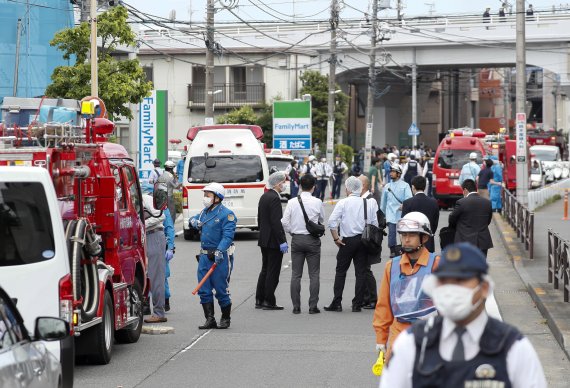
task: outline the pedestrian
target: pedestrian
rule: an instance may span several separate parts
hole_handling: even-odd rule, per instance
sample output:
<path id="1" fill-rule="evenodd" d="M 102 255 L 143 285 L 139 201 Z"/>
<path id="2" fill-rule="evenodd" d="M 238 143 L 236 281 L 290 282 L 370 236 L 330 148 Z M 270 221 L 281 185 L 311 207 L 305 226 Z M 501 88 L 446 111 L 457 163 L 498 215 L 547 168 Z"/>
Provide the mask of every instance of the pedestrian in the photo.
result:
<path id="1" fill-rule="evenodd" d="M 229 290 L 229 283 L 234 261 L 234 238 L 237 221 L 234 212 L 229 209 L 222 204 L 225 194 L 225 189 L 221 184 L 213 182 L 207 185 L 202 189 L 204 193 L 203 202 L 204 208 L 201 212 L 190 219 L 190 226 L 201 231 L 200 236 L 201 246 L 200 253 L 197 257 L 198 261 L 197 278 L 200 283 L 215 263 L 216 267 L 199 291 L 200 300 L 206 320 L 199 328 L 203 330 L 212 328 L 225 329 L 230 328 L 232 303 Z M 213 289 L 215 292 L 215 296 L 221 309 L 221 315 L 220 324 L 218 325 L 215 318 L 214 299 Z"/>
<path id="2" fill-rule="evenodd" d="M 418 147 L 417 145 L 414 145 L 412 151 L 410 151 L 410 156 L 414 155 L 415 160 L 420 160 L 421 156 L 422 158 L 422 153 Z"/>
<path id="3" fill-rule="evenodd" d="M 161 162 L 157 157 L 153 162 L 154 167 L 149 176 L 148 182 L 152 184 L 155 184 L 160 176 L 162 175 L 163 171 L 160 167 L 162 163 Z"/>
<path id="4" fill-rule="evenodd" d="M 387 360 L 389 360 L 393 343 L 400 333 L 410 327 L 412 323 L 419 319 L 425 319 L 429 316 L 435 314 L 435 308 L 430 298 L 422 292 L 421 287 L 423 280 L 438 266 L 439 256 L 433 253 L 428 252 L 425 245 L 432 235 L 429 222 L 426 216 L 418 212 L 410 212 L 397 223 L 397 230 L 400 235 L 403 254 L 394 258 L 386 264 L 380 285 L 379 298 L 374 312 L 373 325 L 376 335 L 376 344 L 377 351 L 384 351 Z"/>
<path id="5" fill-rule="evenodd" d="M 426 153 L 424 167 L 421 175 L 425 177 L 427 181 L 426 194 L 429 197 L 433 197 L 433 173 L 434 159 L 429 156 L 428 157 L 428 153 Z"/>
<path id="6" fill-rule="evenodd" d="M 279 282 L 279 278 L 283 256 L 283 254 L 288 252 L 288 245 L 284 229 L 281 221 L 283 214 L 280 196 L 287 176 L 282 172 L 275 172 L 269 176 L 267 186 L 268 191 L 263 194 L 259 200 L 258 211 L 259 234 L 258 245 L 260 247 L 262 256 L 262 266 L 257 283 L 255 308 L 269 310 L 283 310 L 283 307 L 276 304 L 275 291 Z"/>
<path id="7" fill-rule="evenodd" d="M 454 209 L 449 216 L 449 227 L 456 230 L 454 242 L 468 242 L 476 246 L 487 256 L 488 249 L 492 248 L 493 244 L 490 232 L 488 226 L 492 219 L 492 211 L 491 202 L 478 194 L 475 181 L 468 179 L 463 182 L 462 186 L 464 198 L 458 200 Z"/>
<path id="8" fill-rule="evenodd" d="M 497 160 L 497 163 L 493 163 L 493 165 L 491 168 L 493 175 L 489 182 L 489 197 L 491 201 L 492 211 L 500 213 L 502 212 L 502 197 L 503 171 L 501 164 Z"/>
<path id="9" fill-rule="evenodd" d="M 315 164 L 311 172 L 316 178 L 317 180 L 315 193 L 312 195 L 324 201 L 326 188 L 328 183 L 332 175 L 333 171 L 331 166 L 327 163 L 326 158 L 321 158 L 321 160 L 319 163 Z"/>
<path id="10" fill-rule="evenodd" d="M 367 223 L 378 226 L 378 221 L 375 215 L 378 209 L 376 201 L 365 200 L 361 198 L 362 183 L 357 177 L 350 177 L 345 181 L 346 197 L 338 202 L 329 218 L 328 225 L 335 243 L 339 249 L 336 258 L 337 262 L 334 286 L 334 297 L 331 303 L 324 307 L 325 311 L 342 312 L 342 298 L 348 269 L 353 261 L 356 276 L 355 295 L 352 301 L 352 312 L 361 312 L 366 284 L 365 279 L 368 254 L 366 247 L 360 242 L 365 227 L 364 206 L 367 205 Z"/>
<path id="11" fill-rule="evenodd" d="M 396 157 L 397 156 L 393 153 L 388 153 L 387 158 L 387 160 L 383 162 L 384 176 L 384 185 L 389 182 L 391 181 L 390 174 L 391 166 L 395 163 Z"/>
<path id="12" fill-rule="evenodd" d="M 394 345 L 392 357 L 382 374 L 380 388 L 443 387 L 481 387 L 546 388 L 547 384 L 541 363 L 530 341 L 513 326 L 488 316 L 485 307 L 485 302 L 492 293 L 492 281 L 488 274 L 488 267 L 484 255 L 475 247 L 467 243 L 449 245 L 442 253 L 441 259 L 432 279 L 425 280 L 424 287 L 426 294 L 430 295 L 440 316 L 418 321 L 399 336 Z"/>
<path id="13" fill-rule="evenodd" d="M 504 6 L 501 6 L 499 9 L 498 15 L 500 19 L 500 22 L 504 22 L 506 21 L 506 17 L 505 10 Z"/>
<path id="14" fill-rule="evenodd" d="M 290 291 L 294 314 L 299 314 L 301 310 L 301 281 L 305 260 L 307 263 L 310 282 L 309 289 L 310 294 L 309 301 L 309 314 L 321 313 L 317 305 L 319 301 L 321 245 L 320 237 L 311 235 L 307 229 L 305 217 L 314 223 L 323 224 L 325 215 L 323 202 L 312 196 L 316 181 L 312 175 L 304 175 L 300 181 L 302 191 L 300 197 L 290 199 L 281 220 L 284 230 L 292 235 L 291 244 L 291 280 Z"/>
<path id="15" fill-rule="evenodd" d="M 369 254 L 366 261 L 365 278 L 365 282 L 366 288 L 364 294 L 362 309 L 373 309 L 376 307 L 377 299 L 377 283 L 371 268 L 373 264 L 371 259 L 373 259 Z M 361 198 L 376 200 L 369 189 L 370 185 L 368 177 L 362 174 L 359 178 L 362 183 Z M 376 217 L 378 221 L 379 228 L 384 229 L 385 225 L 385 218 L 382 213 L 381 217 L 383 222 L 382 225 L 377 211 Z"/>
<path id="16" fill-rule="evenodd" d="M 489 199 L 489 188 L 488 190 L 489 183 L 493 177 L 493 172 L 492 170 L 493 162 L 491 159 L 487 158 L 484 163 L 485 167 L 479 172 L 477 182 L 477 186 L 479 194 L 484 198 Z"/>
<path id="17" fill-rule="evenodd" d="M 181 153 L 181 159 L 177 162 L 176 167 L 176 175 L 179 183 L 182 184 L 184 183 L 184 168 L 187 154 L 186 150 Z"/>
<path id="18" fill-rule="evenodd" d="M 152 196 L 148 194 L 143 194 L 143 203 L 145 223 L 147 253 L 147 275 L 150 281 L 153 309 L 153 314 L 143 321 L 147 323 L 159 323 L 168 322 L 165 313 L 165 276 L 166 260 L 165 256 L 166 248 L 166 241 L 163 224 L 165 219 L 164 211 L 154 208 L 154 201 Z"/>
<path id="19" fill-rule="evenodd" d="M 532 16 L 534 15 L 534 11 L 532 3 L 531 5 L 530 3 L 526 11 L 526 15 L 528 16 Z M 529 18 L 526 19 L 529 20 Z"/>
<path id="20" fill-rule="evenodd" d="M 429 252 L 433 253 L 435 250 L 434 236 L 438 228 L 439 218 L 439 206 L 436 200 L 425 195 L 426 178 L 422 176 L 417 176 L 412 179 L 412 191 L 413 197 L 410 198 L 404 201 L 402 207 L 402 217 L 411 212 L 419 212 L 423 214 L 428 218 L 430 225 L 431 235 L 426 245 Z"/>
<path id="21" fill-rule="evenodd" d="M 291 166 L 288 173 L 290 184 L 290 198 L 294 198 L 297 197 L 299 189 L 299 180 L 300 182 L 298 163 L 296 160 L 292 160 L 290 166 Z"/>
<path id="22" fill-rule="evenodd" d="M 381 211 L 385 214 L 388 227 L 388 245 L 390 249 L 390 258 L 392 258 L 399 255 L 399 246 L 397 245 L 396 234 L 396 225 L 401 217 L 401 213 L 403 202 L 407 199 L 412 197 L 412 193 L 409 185 L 400 179 L 402 174 L 402 170 L 400 166 L 393 163 L 390 174 L 391 182 L 385 185 L 382 195 L 381 206 Z"/>
<path id="23" fill-rule="evenodd" d="M 163 211 L 165 218 L 163 224 L 166 241 L 166 248 L 165 259 L 166 263 L 165 270 L 165 310 L 166 312 L 170 311 L 170 304 L 171 292 L 168 278 L 171 276 L 170 261 L 174 258 L 175 250 L 175 241 L 174 243 L 175 236 L 174 223 L 171 216 L 168 208 Z"/>
<path id="24" fill-rule="evenodd" d="M 335 158 L 335 162 L 333 168 L 333 180 L 332 199 L 336 199 L 340 198 L 340 193 L 344 174 L 348 171 L 348 167 L 342 159 L 341 155 L 339 153 Z"/>
<path id="25" fill-rule="evenodd" d="M 174 223 L 176 220 L 177 215 L 176 212 L 176 205 L 174 195 L 174 189 L 178 190 L 181 186 L 174 174 L 175 163 L 171 161 L 167 161 L 164 166 L 164 170 L 157 180 L 158 183 L 164 185 L 166 188 L 168 200 L 168 208 Z"/>
<path id="26" fill-rule="evenodd" d="M 402 173 L 405 182 L 411 185 L 411 181 L 414 177 L 422 174 L 422 170 L 420 164 L 416 159 L 415 155 L 411 154 L 406 164 L 403 166 Z"/>
<path id="27" fill-rule="evenodd" d="M 370 192 L 376 201 L 379 203 L 380 195 L 380 188 L 382 185 L 382 181 L 380 171 L 379 173 L 380 160 L 376 158 L 371 159 L 371 164 L 368 176 L 370 184 Z"/>
<path id="28" fill-rule="evenodd" d="M 459 180 L 460 186 L 466 179 L 470 179 L 476 181 L 478 175 L 481 169 L 481 168 L 477 163 L 477 153 L 472 151 L 469 155 L 469 162 L 463 165 L 460 173 Z"/>
<path id="29" fill-rule="evenodd" d="M 489 23 L 490 21 L 490 12 L 491 8 L 490 7 L 486 7 L 485 11 L 483 15 L 483 23 Z"/>

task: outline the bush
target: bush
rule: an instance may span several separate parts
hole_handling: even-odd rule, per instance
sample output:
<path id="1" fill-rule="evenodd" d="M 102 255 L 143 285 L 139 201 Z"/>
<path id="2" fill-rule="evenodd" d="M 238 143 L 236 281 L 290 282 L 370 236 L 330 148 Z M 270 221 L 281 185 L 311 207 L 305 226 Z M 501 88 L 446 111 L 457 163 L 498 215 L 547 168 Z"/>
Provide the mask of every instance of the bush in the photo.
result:
<path id="1" fill-rule="evenodd" d="M 182 191 L 174 191 L 173 196 L 174 196 L 175 206 L 177 214 L 181 214 L 183 210 L 182 204 L 183 200 Z"/>
<path id="2" fill-rule="evenodd" d="M 335 146 L 335 155 L 340 154 L 343 162 L 345 162 L 349 168 L 352 166 L 354 154 L 354 151 L 352 147 L 348 145 L 342 144 L 338 144 L 336 145 Z"/>

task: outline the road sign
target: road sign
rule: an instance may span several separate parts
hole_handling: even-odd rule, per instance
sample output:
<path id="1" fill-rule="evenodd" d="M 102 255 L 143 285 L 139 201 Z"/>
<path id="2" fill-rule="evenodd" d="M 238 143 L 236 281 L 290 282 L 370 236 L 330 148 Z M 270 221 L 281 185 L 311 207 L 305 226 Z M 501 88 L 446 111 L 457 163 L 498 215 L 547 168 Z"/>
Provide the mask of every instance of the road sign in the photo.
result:
<path id="1" fill-rule="evenodd" d="M 411 136 L 419 136 L 420 134 L 420 130 L 417 126 L 416 123 L 412 123 L 408 130 L 408 135 Z"/>
<path id="2" fill-rule="evenodd" d="M 526 134 L 526 113 L 516 113 L 516 151 L 517 161 L 524 162 L 526 158 L 527 151 L 526 146 L 527 139 Z"/>
<path id="3" fill-rule="evenodd" d="M 273 148 L 289 150 L 310 150 L 312 145 L 311 143 L 312 137 L 312 127 L 311 100 L 307 101 L 275 101 L 273 104 Z"/>

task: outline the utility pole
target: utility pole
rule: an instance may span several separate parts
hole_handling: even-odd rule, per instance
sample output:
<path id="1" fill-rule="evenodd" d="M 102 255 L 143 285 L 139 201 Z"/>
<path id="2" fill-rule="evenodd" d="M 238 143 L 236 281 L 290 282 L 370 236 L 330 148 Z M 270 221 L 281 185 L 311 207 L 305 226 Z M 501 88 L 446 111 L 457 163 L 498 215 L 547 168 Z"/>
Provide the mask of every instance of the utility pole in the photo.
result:
<path id="1" fill-rule="evenodd" d="M 15 59 L 14 79 L 13 92 L 13 96 L 16 97 L 17 95 L 18 82 L 19 74 L 19 70 L 20 48 L 20 43 L 22 24 L 22 19 L 18 17 L 17 26 L 16 48 Z"/>
<path id="2" fill-rule="evenodd" d="M 336 84 L 336 78 L 337 46 L 337 34 L 336 30 L 339 22 L 339 9 L 337 0 L 331 0 L 331 14 L 330 18 L 331 32 L 330 50 L 331 54 L 329 61 L 329 82 L 328 105 L 327 137 L 326 148 L 326 154 L 327 162 L 331 165 L 333 164 L 334 142 L 335 110 Z"/>
<path id="3" fill-rule="evenodd" d="M 402 0 L 397 0 L 397 17 L 398 21 L 401 21 L 402 19 Z"/>
<path id="4" fill-rule="evenodd" d="M 90 40 L 91 40 L 90 56 L 91 66 L 91 96 L 98 97 L 98 73 L 97 50 L 97 0 L 90 0 L 90 10 L 91 32 Z"/>
<path id="5" fill-rule="evenodd" d="M 207 31 L 206 42 L 206 64 L 205 83 L 206 81 L 205 90 L 205 125 L 211 125 L 214 123 L 214 89 L 213 91 L 214 83 L 214 55 L 213 51 L 215 43 L 214 40 L 214 12 L 215 14 L 214 4 L 215 0 L 207 0 L 207 16 L 206 21 L 207 25 L 206 27 Z"/>
<path id="6" fill-rule="evenodd" d="M 377 18 L 378 14 L 378 0 L 373 0 L 372 21 L 371 45 L 369 55 L 370 60 L 369 69 L 368 91 L 367 102 L 367 120 L 365 136 L 365 149 L 364 168 L 363 173 L 367 174 L 370 168 L 371 160 L 371 152 L 373 129 L 373 115 L 375 95 L 375 87 L 376 71 L 375 67 L 376 61 L 376 54 L 377 32 L 378 22 Z"/>
<path id="7" fill-rule="evenodd" d="M 414 48 L 413 52 L 412 75 L 412 125 L 417 125 L 417 74 L 416 55 L 416 51 Z M 412 135 L 412 146 L 417 146 L 417 135 Z"/>
<path id="8" fill-rule="evenodd" d="M 517 123 L 516 137 L 517 151 L 517 166 L 516 170 L 517 188 L 516 190 L 517 198 L 520 202 L 526 205 L 528 201 L 528 174 L 527 147 L 526 124 L 526 62 L 525 21 L 526 16 L 525 9 L 525 0 L 517 0 L 516 5 L 516 101 Z"/>

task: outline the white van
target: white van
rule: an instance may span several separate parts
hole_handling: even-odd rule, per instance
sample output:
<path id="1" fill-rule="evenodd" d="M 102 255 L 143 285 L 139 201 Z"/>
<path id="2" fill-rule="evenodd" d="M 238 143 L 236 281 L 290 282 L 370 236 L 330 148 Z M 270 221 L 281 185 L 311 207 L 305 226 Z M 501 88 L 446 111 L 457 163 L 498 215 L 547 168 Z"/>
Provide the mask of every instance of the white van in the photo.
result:
<path id="1" fill-rule="evenodd" d="M 72 306 L 70 302 L 61 298 L 71 287 L 70 267 L 65 236 L 58 202 L 51 178 L 46 169 L 37 167 L 12 167 L 0 167 L 0 285 L 14 299 L 28 329 L 33 328 L 37 317 L 61 317 L 69 321 L 72 313 Z M 73 386 L 74 350 L 74 340 L 71 336 L 61 341 L 44 342 L 45 346 L 62 364 L 63 380 L 63 387 Z"/>
<path id="2" fill-rule="evenodd" d="M 267 180 L 269 175 L 267 162 L 261 141 L 263 133 L 259 126 L 249 125 L 214 125 L 190 128 L 187 137 L 190 142 L 184 170 L 183 207 L 183 222 L 184 238 L 188 240 L 197 237 L 195 231 L 189 228 L 189 218 L 200 212 L 203 208 L 202 202 L 203 196 L 202 190 L 208 183 L 215 182 L 222 184 L 226 190 L 226 196 L 223 203 L 236 214 L 238 228 L 248 228 L 255 231 L 258 227 L 258 216 L 257 212 L 259 199 L 266 189 Z"/>
<path id="3" fill-rule="evenodd" d="M 273 149 L 268 154 L 266 150 L 266 157 L 270 173 L 275 172 L 272 170 L 284 172 L 288 175 L 291 167 L 291 163 L 294 159 L 292 155 L 288 154 L 282 153 L 282 151 L 277 149 Z M 281 193 L 282 198 L 290 199 L 291 192 L 290 187 L 291 182 L 288 179 Z"/>

